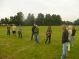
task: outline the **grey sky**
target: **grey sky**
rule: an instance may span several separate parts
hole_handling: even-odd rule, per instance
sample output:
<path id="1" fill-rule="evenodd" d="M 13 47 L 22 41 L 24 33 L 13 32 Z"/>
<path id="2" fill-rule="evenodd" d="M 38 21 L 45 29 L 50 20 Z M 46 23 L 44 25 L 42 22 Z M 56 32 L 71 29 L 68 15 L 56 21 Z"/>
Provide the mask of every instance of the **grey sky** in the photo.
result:
<path id="1" fill-rule="evenodd" d="M 26 17 L 28 13 L 34 13 L 35 15 L 35 17 L 38 13 L 42 13 L 47 14 L 48 13 L 53 14 L 57 14 L 61 15 L 61 16 L 63 19 L 64 20 L 74 21 L 75 20 L 78 18 L 79 18 L 78 14 L 79 16 L 79 3 L 78 5 L 79 0 L 0 0 L 0 18 L 13 16 L 16 15 L 17 12 L 22 11 Z"/>

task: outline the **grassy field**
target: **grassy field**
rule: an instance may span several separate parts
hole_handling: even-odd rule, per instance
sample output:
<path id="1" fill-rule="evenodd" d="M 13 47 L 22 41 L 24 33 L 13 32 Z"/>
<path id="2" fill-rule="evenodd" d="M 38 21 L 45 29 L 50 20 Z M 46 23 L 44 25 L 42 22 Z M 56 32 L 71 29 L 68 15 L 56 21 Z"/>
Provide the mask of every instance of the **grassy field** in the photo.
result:
<path id="1" fill-rule="evenodd" d="M 16 36 L 12 36 L 12 33 L 11 36 L 7 36 L 6 33 L 6 27 L 1 27 L 0 25 L 0 59 L 60 59 L 62 51 L 62 45 L 61 41 L 62 29 L 60 26 L 52 26 L 52 37 L 51 44 L 45 44 L 45 37 L 47 26 L 41 26 L 39 27 L 40 33 L 39 34 L 40 40 L 40 44 L 36 44 L 35 40 L 33 39 L 32 41 L 30 37 L 31 37 L 31 27 L 29 26 L 24 26 L 23 29 L 23 38 L 21 39 L 17 37 L 19 36 L 14 37 Z M 76 34 L 75 47 L 71 48 L 71 50 L 68 54 L 67 59 L 79 59 L 79 27 L 78 26 L 76 27 L 77 31 Z"/>

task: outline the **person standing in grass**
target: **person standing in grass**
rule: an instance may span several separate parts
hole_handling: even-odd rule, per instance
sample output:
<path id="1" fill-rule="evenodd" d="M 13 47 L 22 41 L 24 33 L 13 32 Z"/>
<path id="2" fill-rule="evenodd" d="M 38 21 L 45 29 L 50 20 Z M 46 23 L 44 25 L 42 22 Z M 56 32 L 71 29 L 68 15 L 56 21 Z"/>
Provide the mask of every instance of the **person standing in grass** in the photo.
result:
<path id="1" fill-rule="evenodd" d="M 68 47 L 68 51 L 70 51 L 70 47 L 71 47 L 70 43 L 71 43 L 72 31 L 72 26 L 70 24 L 68 27 L 68 34 L 69 32 L 68 40 L 69 38 Z"/>
<path id="2" fill-rule="evenodd" d="M 22 27 L 23 26 L 19 25 L 18 32 L 18 37 L 21 38 L 22 38 Z"/>
<path id="3" fill-rule="evenodd" d="M 34 34 L 35 39 L 36 43 L 39 43 L 39 29 L 37 25 L 35 25 Z"/>
<path id="4" fill-rule="evenodd" d="M 68 31 L 66 27 L 66 25 L 64 25 L 63 28 L 62 38 L 62 42 L 63 46 L 61 59 L 64 59 L 66 57 L 68 49 L 67 46 L 68 48 Z"/>
<path id="5" fill-rule="evenodd" d="M 16 25 L 14 24 L 13 23 L 12 30 L 13 35 L 16 35 Z"/>
<path id="6" fill-rule="evenodd" d="M 32 27 L 32 33 L 31 40 L 32 40 L 34 35 L 35 23 Z"/>
<path id="7" fill-rule="evenodd" d="M 48 28 L 46 34 L 46 38 L 45 45 L 47 42 L 47 40 L 50 44 L 51 40 L 51 35 L 52 31 L 51 26 L 48 26 Z"/>
<path id="8" fill-rule="evenodd" d="M 7 35 L 10 35 L 10 26 L 11 25 L 7 24 Z"/>
<path id="9" fill-rule="evenodd" d="M 73 24 L 72 29 L 71 40 L 71 44 L 73 48 L 74 45 L 75 35 L 76 31 L 75 26 Z"/>

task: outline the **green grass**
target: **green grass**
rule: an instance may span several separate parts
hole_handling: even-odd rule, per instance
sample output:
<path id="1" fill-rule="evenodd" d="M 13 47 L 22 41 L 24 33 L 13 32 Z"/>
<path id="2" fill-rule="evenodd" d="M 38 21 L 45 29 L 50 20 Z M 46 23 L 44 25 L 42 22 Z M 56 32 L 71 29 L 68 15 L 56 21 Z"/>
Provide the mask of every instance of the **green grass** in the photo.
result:
<path id="1" fill-rule="evenodd" d="M 45 36 L 47 28 L 47 26 L 41 26 L 39 27 L 40 33 L 39 34 L 40 40 L 40 44 L 36 44 L 35 40 L 33 39 L 32 41 L 30 37 L 31 37 L 31 27 L 29 26 L 24 26 L 23 29 L 23 38 L 21 39 L 19 39 L 17 35 L 16 38 L 14 35 L 13 37 L 11 33 L 11 36 L 7 36 L 6 33 L 6 27 L 1 27 L 0 25 L 0 59 L 60 59 L 62 51 L 62 45 L 61 40 L 62 32 L 62 28 L 59 26 L 52 26 L 52 37 L 51 44 L 45 44 Z M 75 43 L 75 47 L 71 48 L 71 50 L 68 54 L 67 59 L 79 59 L 79 55 L 78 57 L 79 53 L 79 28 L 77 25 L 76 30 L 77 28 Z"/>

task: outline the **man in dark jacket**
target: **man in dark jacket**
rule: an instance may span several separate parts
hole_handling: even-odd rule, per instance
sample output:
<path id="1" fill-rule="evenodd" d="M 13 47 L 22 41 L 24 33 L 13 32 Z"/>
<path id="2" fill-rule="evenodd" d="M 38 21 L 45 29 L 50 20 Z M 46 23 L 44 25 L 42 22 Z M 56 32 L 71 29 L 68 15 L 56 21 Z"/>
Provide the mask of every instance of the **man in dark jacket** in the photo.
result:
<path id="1" fill-rule="evenodd" d="M 33 39 L 35 27 L 35 23 L 32 27 L 32 32 L 31 41 Z"/>
<path id="2" fill-rule="evenodd" d="M 61 59 L 64 59 L 65 58 L 67 54 L 67 49 L 68 51 L 67 47 L 68 43 L 68 29 L 67 31 L 66 26 L 63 26 L 63 28 L 62 39 L 63 49 Z"/>
<path id="3" fill-rule="evenodd" d="M 37 25 L 35 25 L 34 34 L 35 39 L 36 43 L 39 43 L 39 29 Z"/>

